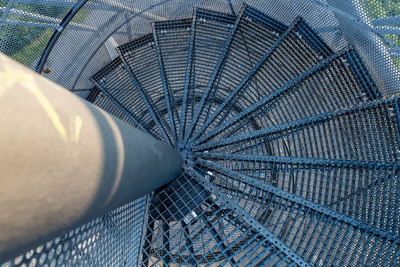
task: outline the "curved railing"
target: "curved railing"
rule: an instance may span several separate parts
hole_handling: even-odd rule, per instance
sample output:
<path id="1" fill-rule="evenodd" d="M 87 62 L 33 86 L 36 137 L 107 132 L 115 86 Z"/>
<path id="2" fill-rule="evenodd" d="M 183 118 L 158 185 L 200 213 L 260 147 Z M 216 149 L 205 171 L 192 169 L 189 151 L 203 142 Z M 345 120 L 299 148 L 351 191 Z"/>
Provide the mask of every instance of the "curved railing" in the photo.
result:
<path id="1" fill-rule="evenodd" d="M 97 62 L 106 62 L 117 55 L 113 48 L 127 41 L 133 36 L 139 37 L 149 32 L 151 23 L 159 20 L 179 18 L 189 16 L 193 6 L 211 7 L 228 12 L 237 12 L 243 0 L 188 1 L 176 0 L 161 0 L 150 3 L 146 1 L 127 1 L 121 0 L 117 2 L 80 0 L 74 1 L 56 1 L 44 0 L 39 2 L 31 0 L 11 0 L 0 5 L 0 22 L 2 37 L 0 43 L 0 50 L 40 73 L 44 71 L 47 77 L 67 88 L 85 95 L 92 86 L 88 78 L 102 67 Z M 300 2 L 277 1 L 273 5 L 266 5 L 264 1 L 247 1 L 247 3 L 255 6 L 264 12 L 287 23 L 297 14 L 303 16 L 331 46 L 339 49 L 350 43 L 357 47 L 371 69 L 383 92 L 388 94 L 395 93 L 394 89 L 400 86 L 400 48 L 399 35 L 400 7 L 377 1 L 361 0 L 346 1 L 338 0 L 321 1 L 317 0 L 308 0 Z M 22 48 L 11 43 L 15 38 L 20 38 Z M 22 50 L 15 54 L 12 47 Z M 280 8 L 284 2 L 286 9 Z"/>
<path id="2" fill-rule="evenodd" d="M 74 6 L 65 17 L 57 28 L 55 32 L 54 32 L 43 53 L 36 68 L 36 72 L 41 73 L 46 62 L 55 44 L 65 28 L 79 11 L 87 2 L 89 0 L 79 0 Z"/>

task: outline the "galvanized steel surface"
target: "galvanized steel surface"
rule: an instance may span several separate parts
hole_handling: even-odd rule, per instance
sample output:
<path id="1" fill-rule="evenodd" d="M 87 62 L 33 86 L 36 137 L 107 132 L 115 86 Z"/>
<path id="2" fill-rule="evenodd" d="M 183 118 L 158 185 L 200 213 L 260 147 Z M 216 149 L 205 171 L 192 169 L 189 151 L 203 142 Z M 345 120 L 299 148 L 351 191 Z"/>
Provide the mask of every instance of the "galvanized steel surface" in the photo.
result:
<path id="1" fill-rule="evenodd" d="M 148 198 L 141 239 L 120 248 L 114 241 L 105 251 L 93 250 L 99 242 L 77 256 L 74 248 L 57 255 L 58 263 L 96 264 L 114 253 L 112 264 L 143 265 L 277 265 L 332 265 L 400 265 L 399 230 L 399 112 L 397 92 L 399 87 L 398 46 L 398 4 L 393 1 L 352 0 L 258 1 L 212 0 L 193 1 L 167 0 L 163 1 L 88 1 L 75 16 L 84 19 L 67 26 L 51 50 L 44 68 L 46 76 L 116 116 L 179 150 L 185 161 L 185 171 L 176 181 Z M 22 257 L 22 264 L 43 256 L 41 251 Z M 135 261 L 126 260 L 126 251 L 134 251 Z M 129 231 L 140 232 L 139 228 L 129 225 Z M 54 258 L 45 258 L 41 263 L 50 263 Z M 63 260 L 67 252 L 76 255 Z M 117 227 L 109 226 L 115 237 Z M 113 221 L 131 221 L 122 217 Z M 80 247 L 88 245 L 77 240 Z M 73 1 L 69 7 L 79 5 Z"/>

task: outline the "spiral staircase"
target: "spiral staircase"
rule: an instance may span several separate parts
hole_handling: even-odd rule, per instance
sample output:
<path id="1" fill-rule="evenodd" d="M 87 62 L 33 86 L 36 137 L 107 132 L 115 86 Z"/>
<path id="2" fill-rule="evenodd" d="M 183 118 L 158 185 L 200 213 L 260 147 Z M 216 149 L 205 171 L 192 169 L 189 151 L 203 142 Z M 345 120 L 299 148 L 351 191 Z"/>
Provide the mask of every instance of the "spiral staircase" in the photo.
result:
<path id="1" fill-rule="evenodd" d="M 400 95 L 382 94 L 357 48 L 350 45 L 338 50 L 331 48 L 300 15 L 287 25 L 249 5 L 244 4 L 237 14 L 196 7 L 191 18 L 158 21 L 153 24 L 152 31 L 116 47 L 116 57 L 89 78 L 94 85 L 87 96 L 87 100 L 179 151 L 184 161 L 182 172 L 175 180 L 142 199 L 127 205 L 4 264 L 4 266 L 58 265 L 177 266 L 400 266 L 400 187 L 399 183 L 400 131 Z"/>

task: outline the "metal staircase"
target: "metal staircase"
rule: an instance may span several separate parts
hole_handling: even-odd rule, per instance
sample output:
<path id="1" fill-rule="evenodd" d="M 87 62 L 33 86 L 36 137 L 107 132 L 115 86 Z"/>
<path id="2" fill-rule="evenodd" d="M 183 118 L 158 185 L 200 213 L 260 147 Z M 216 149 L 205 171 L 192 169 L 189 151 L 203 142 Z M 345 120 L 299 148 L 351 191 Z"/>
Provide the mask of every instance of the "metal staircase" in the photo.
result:
<path id="1" fill-rule="evenodd" d="M 400 265 L 400 243 L 397 219 L 399 215 L 398 191 L 399 121 L 398 100 L 396 96 L 380 100 L 382 95 L 354 46 L 335 52 L 299 17 L 287 26 L 246 4 L 237 16 L 200 8 L 194 10 L 193 19 L 174 20 L 155 23 L 153 33 L 118 47 L 119 57 L 92 77 L 97 89 L 120 108 L 134 125 L 167 142 L 180 151 L 186 160 L 182 175 L 176 181 L 155 193 L 151 200 L 141 252 L 141 265 L 219 265 L 266 266 L 297 265 L 301 266 Z M 99 95 L 93 102 L 102 107 Z"/>
<path id="2" fill-rule="evenodd" d="M 61 245 L 56 264 L 66 265 L 213 266 L 400 266 L 400 186 L 399 182 L 400 158 L 400 99 L 398 95 L 384 97 L 356 48 L 352 45 L 335 52 L 300 16 L 287 25 L 244 3 L 238 15 L 202 8 L 194 8 L 192 18 L 154 22 L 152 32 L 117 47 L 118 56 L 90 78 L 94 85 L 87 100 L 179 151 L 185 162 L 180 177 L 141 201 L 138 210 L 145 210 L 144 219 L 123 207 L 86 227 L 95 230 L 83 238 L 94 237 L 91 246 L 79 242 L 73 232 L 52 243 L 43 249 L 9 262 L 9 266 L 29 263 L 34 254 L 39 265 L 51 264 L 55 256 L 49 257 L 51 249 Z M 134 218 L 144 225 L 143 230 L 127 237 L 125 221 Z M 122 246 L 107 253 L 107 239 L 114 239 Z M 109 233 L 104 224 L 117 224 Z M 134 253 L 129 243 L 134 243 L 136 248 Z"/>

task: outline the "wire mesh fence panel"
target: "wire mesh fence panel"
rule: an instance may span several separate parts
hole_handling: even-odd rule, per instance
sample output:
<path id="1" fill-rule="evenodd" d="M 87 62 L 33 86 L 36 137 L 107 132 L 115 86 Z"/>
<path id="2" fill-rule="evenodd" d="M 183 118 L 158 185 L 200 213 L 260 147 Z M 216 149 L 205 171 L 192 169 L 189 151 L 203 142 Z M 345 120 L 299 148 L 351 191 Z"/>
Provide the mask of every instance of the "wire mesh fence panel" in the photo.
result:
<path id="1" fill-rule="evenodd" d="M 247 2 L 252 5 L 271 16 L 277 18 L 283 22 L 288 23 L 296 17 L 296 15 L 301 15 L 323 38 L 329 45 L 337 51 L 350 44 L 355 46 L 366 62 L 380 88 L 385 95 L 390 95 L 397 92 L 398 85 L 400 80 L 400 76 L 396 51 L 399 45 L 389 39 L 396 40 L 398 25 L 393 27 L 394 24 L 383 20 L 379 21 L 379 18 L 390 18 L 397 15 L 399 11 L 398 5 L 392 1 L 376 1 L 364 0 L 350 1 L 342 0 L 320 1 L 316 0 L 303 2 L 291 2 L 278 0 L 274 2 L 274 5 L 266 5 L 259 1 Z"/>
<path id="2" fill-rule="evenodd" d="M 77 1 L 60 2 L 52 1 L 45 2 L 39 1 L 28 1 L 9 0 L 0 2 L 0 51 L 34 70 L 38 62 L 53 34 L 61 22 Z M 71 23 L 71 28 L 77 31 L 85 31 L 86 27 L 81 24 L 82 18 L 78 16 Z"/>
<path id="3" fill-rule="evenodd" d="M 24 254 L 1 265 L 2 267 L 15 266 L 95 266 L 125 265 L 134 266 L 138 264 L 138 260 L 141 242 L 140 241 L 144 224 L 143 217 L 147 209 L 147 197 L 144 197 L 125 205 L 115 210 L 80 227 L 70 231 L 61 236 L 27 252 Z"/>
<path id="4" fill-rule="evenodd" d="M 82 89 L 88 85 L 88 78 L 100 69 L 97 63 L 109 61 L 108 55 L 95 55 L 104 44 L 103 40 L 93 43 L 85 40 L 101 39 L 100 34 L 106 40 L 111 36 L 120 43 L 128 42 L 134 36 L 139 36 L 151 32 L 151 23 L 159 20 L 189 17 L 194 5 L 230 13 L 239 13 L 241 5 L 244 2 L 255 7 L 276 19 L 288 24 L 300 14 L 321 36 L 336 51 L 349 44 L 355 45 L 366 60 L 383 92 L 387 94 L 394 93 L 399 84 L 398 58 L 398 36 L 395 19 L 399 12 L 398 4 L 392 2 L 361 0 L 355 1 L 333 0 L 326 3 L 321 1 L 288 2 L 280 0 L 271 5 L 264 1 L 240 0 L 165 1 L 161 0 L 151 2 L 141 1 L 97 1 L 93 0 L 86 3 L 63 32 L 50 54 L 46 67 L 52 72 L 46 75 L 51 79 L 70 89 Z M 1 51 L 11 56 L 18 50 L 14 58 L 34 68 L 45 49 L 48 42 L 63 18 L 79 1 L 58 1 L 30 2 L 14 0 L 15 1 L 3 1 L 1 8 L 3 34 Z M 80 62 L 82 66 L 75 72 L 65 77 L 66 72 L 74 61 Z M 369 36 L 364 36 L 368 31 L 373 33 Z"/>

